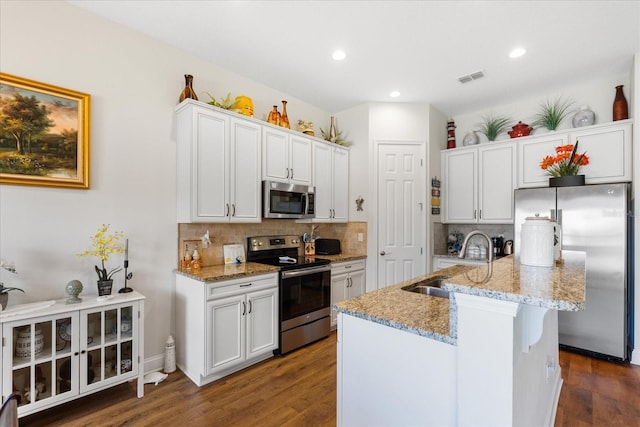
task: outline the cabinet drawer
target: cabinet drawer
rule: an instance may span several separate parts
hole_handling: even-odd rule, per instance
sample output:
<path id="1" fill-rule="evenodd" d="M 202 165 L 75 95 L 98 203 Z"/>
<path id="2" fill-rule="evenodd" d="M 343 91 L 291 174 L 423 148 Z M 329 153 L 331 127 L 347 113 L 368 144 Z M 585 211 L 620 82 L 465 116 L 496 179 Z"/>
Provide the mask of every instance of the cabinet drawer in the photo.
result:
<path id="1" fill-rule="evenodd" d="M 332 275 L 336 275 L 350 272 L 360 270 L 365 270 L 365 260 L 357 260 L 359 261 L 342 262 L 336 263 L 332 263 Z"/>
<path id="2" fill-rule="evenodd" d="M 242 293 L 250 292 L 255 290 L 259 290 L 277 287 L 278 283 L 278 274 L 271 274 L 269 275 L 264 275 L 248 277 L 243 278 L 230 281 L 208 283 L 207 285 L 206 292 L 207 300 L 210 300 Z"/>

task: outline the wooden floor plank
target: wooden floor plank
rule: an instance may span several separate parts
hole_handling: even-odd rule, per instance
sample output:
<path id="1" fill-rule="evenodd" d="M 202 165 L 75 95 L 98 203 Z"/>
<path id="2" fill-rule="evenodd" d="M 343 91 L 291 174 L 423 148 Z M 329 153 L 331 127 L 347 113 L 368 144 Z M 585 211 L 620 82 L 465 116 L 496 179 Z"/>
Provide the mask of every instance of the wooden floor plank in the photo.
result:
<path id="1" fill-rule="evenodd" d="M 216 426 L 252 426 L 315 427 L 336 426 L 336 333 L 328 338 L 284 356 L 273 358 L 215 382 L 199 388 L 180 372 L 173 373 L 159 385 L 145 384 L 145 398 L 137 399 L 135 382 L 127 383 L 21 419 L 20 427 L 40 427 L 55 426 L 76 427 L 92 425 L 101 426 L 205 427 Z M 629 427 L 640 427 L 640 367 L 627 364 L 621 365 L 561 351 L 560 364 L 564 381 L 555 423 L 556 427 L 622 426 Z"/>

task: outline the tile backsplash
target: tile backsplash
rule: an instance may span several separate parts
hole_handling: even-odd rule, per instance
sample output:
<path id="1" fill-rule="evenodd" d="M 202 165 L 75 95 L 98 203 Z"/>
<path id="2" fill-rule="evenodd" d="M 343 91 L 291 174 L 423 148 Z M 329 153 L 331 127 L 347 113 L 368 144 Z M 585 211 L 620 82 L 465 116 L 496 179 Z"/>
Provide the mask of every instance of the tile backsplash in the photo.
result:
<path id="1" fill-rule="evenodd" d="M 301 236 L 305 233 L 311 233 L 312 224 L 316 229 L 315 234 L 322 238 L 335 238 L 341 240 L 342 252 L 352 254 L 366 254 L 367 240 L 367 222 L 331 223 L 314 224 L 308 223 L 297 223 L 293 220 L 274 220 L 264 219 L 261 223 L 226 224 L 210 223 L 206 224 L 194 223 L 178 223 L 178 260 L 182 259 L 184 253 L 185 245 L 189 245 L 189 252 L 198 244 L 203 267 L 223 264 L 223 245 L 232 244 L 242 244 L 246 251 L 246 240 L 248 236 L 268 235 L 291 234 Z M 212 244 L 207 248 L 202 247 L 201 238 L 208 231 Z M 362 234 L 363 242 L 358 242 L 358 234 Z"/>
<path id="2" fill-rule="evenodd" d="M 435 255 L 448 255 L 447 247 L 448 237 L 450 233 L 458 232 L 465 235 L 474 230 L 479 230 L 484 232 L 490 237 L 503 236 L 505 241 L 514 239 L 514 228 L 513 224 L 453 224 L 433 223 L 433 246 Z"/>

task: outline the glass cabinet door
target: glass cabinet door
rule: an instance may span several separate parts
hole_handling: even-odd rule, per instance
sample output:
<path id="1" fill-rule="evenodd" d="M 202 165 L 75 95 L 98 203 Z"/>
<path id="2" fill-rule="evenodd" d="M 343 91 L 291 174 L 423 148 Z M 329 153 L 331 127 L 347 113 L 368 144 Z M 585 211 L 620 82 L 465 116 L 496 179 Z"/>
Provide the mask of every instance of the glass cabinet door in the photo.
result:
<path id="1" fill-rule="evenodd" d="M 27 408 L 36 408 L 64 398 L 69 395 L 78 393 L 78 383 L 73 372 L 77 371 L 78 357 L 77 338 L 79 329 L 77 313 L 67 313 L 59 315 L 7 323 L 3 324 L 3 336 L 5 340 L 3 351 L 3 397 L 15 391 L 21 394 L 19 413 Z"/>
<path id="2" fill-rule="evenodd" d="M 81 358 L 80 375 L 80 386 L 81 392 L 88 389 L 99 387 L 111 381 L 121 380 L 123 375 L 134 376 L 137 372 L 137 364 L 131 363 L 137 356 L 134 351 L 133 338 L 133 331 L 137 323 L 137 304 L 131 304 L 113 305 L 101 310 L 85 310 L 81 315 L 86 321 L 86 328 L 83 328 L 83 334 L 87 334 L 81 342 L 87 342 L 85 354 L 81 351 L 81 355 L 86 356 Z"/>

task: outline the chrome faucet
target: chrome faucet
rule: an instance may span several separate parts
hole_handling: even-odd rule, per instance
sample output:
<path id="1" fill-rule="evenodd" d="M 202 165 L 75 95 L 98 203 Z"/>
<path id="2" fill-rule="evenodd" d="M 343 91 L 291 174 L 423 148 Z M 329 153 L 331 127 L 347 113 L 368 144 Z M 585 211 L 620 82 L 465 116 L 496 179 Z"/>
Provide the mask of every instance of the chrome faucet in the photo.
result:
<path id="1" fill-rule="evenodd" d="M 464 259 L 466 252 L 468 243 L 471 237 L 478 235 L 482 236 L 486 239 L 488 243 L 487 258 L 487 262 L 490 263 L 493 261 L 494 250 L 492 241 L 490 237 L 485 233 L 479 230 L 475 230 L 467 234 L 464 240 L 458 256 L 460 259 Z"/>

